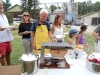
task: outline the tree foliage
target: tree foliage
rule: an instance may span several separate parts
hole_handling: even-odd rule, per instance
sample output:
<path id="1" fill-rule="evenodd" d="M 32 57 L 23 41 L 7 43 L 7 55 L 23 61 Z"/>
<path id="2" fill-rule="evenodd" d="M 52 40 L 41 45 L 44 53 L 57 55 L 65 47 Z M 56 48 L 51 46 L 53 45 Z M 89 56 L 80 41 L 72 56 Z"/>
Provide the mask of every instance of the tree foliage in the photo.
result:
<path id="1" fill-rule="evenodd" d="M 67 7 L 67 3 L 63 3 L 61 7 L 64 11 Z"/>
<path id="2" fill-rule="evenodd" d="M 79 16 L 81 13 L 83 15 L 91 12 L 100 11 L 100 2 L 99 1 L 94 3 L 93 4 L 91 0 L 89 0 L 86 2 L 87 1 L 82 2 L 78 2 L 78 12 Z"/>
<path id="3" fill-rule="evenodd" d="M 6 12 L 11 6 L 11 4 L 9 0 L 5 0 L 5 2 L 3 1 L 4 12 Z"/>
<path id="4" fill-rule="evenodd" d="M 9 0 L 5 0 L 5 2 L 3 1 L 2 0 L 4 9 L 4 13 L 7 17 L 10 24 L 11 23 L 13 22 L 13 13 L 9 13 L 5 12 L 11 7 L 11 4 Z"/>
<path id="5" fill-rule="evenodd" d="M 7 17 L 9 23 L 12 23 L 13 21 L 14 14 L 13 13 L 9 13 L 5 12 L 5 14 Z"/>
<path id="6" fill-rule="evenodd" d="M 31 17 L 35 17 L 34 18 L 38 15 L 36 15 L 40 9 L 39 7 L 38 9 L 39 1 L 37 0 L 21 0 L 21 7 L 23 12 L 26 11 L 28 11 L 30 13 Z"/>
<path id="7" fill-rule="evenodd" d="M 74 6 L 77 7 L 78 7 L 78 14 L 79 16 L 82 15 L 93 12 L 100 11 L 100 1 L 98 1 L 94 3 L 92 3 L 92 0 L 86 0 L 88 1 L 78 2 L 74 3 Z M 63 3 L 61 7 L 63 10 L 69 10 L 66 8 L 68 8 L 66 3 Z"/>
<path id="8" fill-rule="evenodd" d="M 50 8 L 52 12 L 58 8 L 56 6 L 52 4 L 51 6 L 50 4 Z"/>

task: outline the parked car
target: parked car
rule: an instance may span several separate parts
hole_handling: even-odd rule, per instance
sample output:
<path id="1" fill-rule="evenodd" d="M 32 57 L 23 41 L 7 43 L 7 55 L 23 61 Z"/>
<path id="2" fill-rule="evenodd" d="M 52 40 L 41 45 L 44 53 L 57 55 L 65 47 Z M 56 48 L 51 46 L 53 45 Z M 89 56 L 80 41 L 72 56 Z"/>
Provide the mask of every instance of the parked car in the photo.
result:
<path id="1" fill-rule="evenodd" d="M 84 22 L 84 23 L 81 24 L 84 25 L 88 26 L 88 24 Z"/>
<path id="2" fill-rule="evenodd" d="M 77 23 L 74 25 L 79 26 L 81 25 L 81 23 Z"/>
<path id="3" fill-rule="evenodd" d="M 88 24 L 84 22 L 82 23 L 76 23 L 76 27 L 77 26 L 85 25 L 88 26 Z"/>
<path id="4" fill-rule="evenodd" d="M 13 21 L 21 21 L 21 18 L 13 18 Z"/>

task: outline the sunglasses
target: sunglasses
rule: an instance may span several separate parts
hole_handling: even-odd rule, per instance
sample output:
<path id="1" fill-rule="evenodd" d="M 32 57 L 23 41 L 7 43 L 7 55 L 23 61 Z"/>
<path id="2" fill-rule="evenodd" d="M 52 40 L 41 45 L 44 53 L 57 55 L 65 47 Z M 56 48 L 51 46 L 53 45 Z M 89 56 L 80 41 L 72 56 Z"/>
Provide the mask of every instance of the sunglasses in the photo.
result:
<path id="1" fill-rule="evenodd" d="M 25 17 L 29 17 L 29 15 L 24 15 Z"/>

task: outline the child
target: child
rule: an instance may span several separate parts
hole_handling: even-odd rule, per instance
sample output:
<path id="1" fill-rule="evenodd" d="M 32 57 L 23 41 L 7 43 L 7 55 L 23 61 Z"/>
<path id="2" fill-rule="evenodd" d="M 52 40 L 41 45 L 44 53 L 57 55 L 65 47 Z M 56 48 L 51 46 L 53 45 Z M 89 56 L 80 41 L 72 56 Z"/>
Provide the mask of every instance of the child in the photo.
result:
<path id="1" fill-rule="evenodd" d="M 86 32 L 87 26 L 86 25 L 82 25 L 80 28 L 80 31 L 76 38 L 76 45 L 82 45 L 87 47 L 88 46 L 88 42 L 87 44 L 85 40 L 86 38 L 84 35 L 85 30 Z"/>
<path id="2" fill-rule="evenodd" d="M 77 30 L 75 29 L 71 29 L 69 32 L 69 37 L 67 41 L 69 44 L 75 46 L 75 43 L 73 39 L 76 38 Z"/>
<path id="3" fill-rule="evenodd" d="M 69 32 L 69 36 L 67 41 L 73 48 L 73 50 L 68 50 L 66 57 L 70 57 L 71 59 L 74 58 L 75 58 L 75 51 L 74 50 L 76 45 L 75 44 L 74 38 L 76 38 L 77 32 L 77 30 L 75 29 L 71 29 Z"/>

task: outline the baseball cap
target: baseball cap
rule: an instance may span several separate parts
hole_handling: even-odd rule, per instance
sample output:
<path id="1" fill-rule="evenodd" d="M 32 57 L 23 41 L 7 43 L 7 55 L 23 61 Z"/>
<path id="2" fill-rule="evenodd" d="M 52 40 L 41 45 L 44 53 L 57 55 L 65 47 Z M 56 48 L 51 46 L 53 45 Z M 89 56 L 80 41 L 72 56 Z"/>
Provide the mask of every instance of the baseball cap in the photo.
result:
<path id="1" fill-rule="evenodd" d="M 77 34 L 77 30 L 75 29 L 71 29 L 69 32 L 69 34 Z"/>

